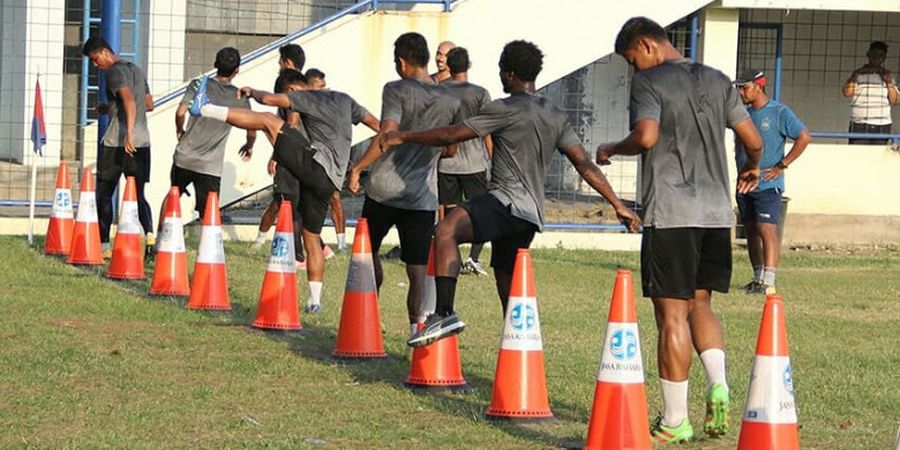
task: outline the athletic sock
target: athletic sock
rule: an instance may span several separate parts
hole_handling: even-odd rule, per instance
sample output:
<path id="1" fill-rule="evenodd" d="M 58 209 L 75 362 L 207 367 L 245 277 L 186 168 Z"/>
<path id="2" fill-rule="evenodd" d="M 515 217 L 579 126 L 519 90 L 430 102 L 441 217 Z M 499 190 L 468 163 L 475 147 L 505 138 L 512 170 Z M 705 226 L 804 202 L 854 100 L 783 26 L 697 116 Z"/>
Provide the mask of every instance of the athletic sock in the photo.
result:
<path id="1" fill-rule="evenodd" d="M 414 323 L 410 324 L 410 335 L 411 337 L 417 333 L 418 329 L 418 324 Z"/>
<path id="2" fill-rule="evenodd" d="M 257 236 L 256 241 L 261 243 L 266 241 L 267 235 L 267 233 L 265 232 L 259 231 Z"/>
<path id="3" fill-rule="evenodd" d="M 323 288 L 323 281 L 308 281 L 310 296 L 308 301 L 308 305 L 321 305 L 321 296 Z"/>
<path id="4" fill-rule="evenodd" d="M 754 281 L 762 283 L 763 279 L 764 271 L 764 267 L 762 266 L 754 266 Z"/>
<path id="5" fill-rule="evenodd" d="M 443 316 L 453 313 L 453 306 L 455 295 L 457 280 L 455 277 L 439 276 L 435 276 L 436 294 L 436 310 L 435 312 Z"/>
<path id="6" fill-rule="evenodd" d="M 208 103 L 200 107 L 201 115 L 205 117 L 225 122 L 226 122 L 229 110 L 229 108 L 224 106 L 214 105 Z"/>
<path id="7" fill-rule="evenodd" d="M 699 355 L 707 374 L 707 392 L 713 384 L 722 384 L 728 392 L 726 366 L 725 357 L 725 353 L 723 349 L 713 348 L 704 351 Z"/>
<path id="8" fill-rule="evenodd" d="M 472 243 L 474 244 L 471 245 L 469 257 L 474 261 L 478 263 L 480 255 L 484 247 L 484 244 L 479 243 L 479 244 Z"/>
<path id="9" fill-rule="evenodd" d="M 774 286 L 776 281 L 776 276 L 777 268 L 775 267 L 766 266 L 764 269 L 764 273 L 762 279 L 762 283 L 768 286 Z"/>
<path id="10" fill-rule="evenodd" d="M 676 382 L 660 379 L 663 397 L 664 411 L 663 424 L 670 427 L 675 427 L 681 424 L 682 421 L 688 417 L 688 380 Z"/>
<path id="11" fill-rule="evenodd" d="M 346 247 L 346 243 L 345 234 L 343 233 L 337 233 L 338 248 L 341 249 L 345 249 Z"/>

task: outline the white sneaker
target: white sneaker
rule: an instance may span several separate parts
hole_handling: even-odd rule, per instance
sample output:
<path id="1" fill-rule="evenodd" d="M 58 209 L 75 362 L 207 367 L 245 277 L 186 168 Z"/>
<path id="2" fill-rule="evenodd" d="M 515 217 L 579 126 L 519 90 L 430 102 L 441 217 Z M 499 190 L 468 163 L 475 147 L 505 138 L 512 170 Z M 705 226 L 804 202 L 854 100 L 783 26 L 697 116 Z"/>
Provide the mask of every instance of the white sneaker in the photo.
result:
<path id="1" fill-rule="evenodd" d="M 488 275 L 487 271 L 483 269 L 479 262 L 474 260 L 470 257 L 463 263 L 463 268 L 467 271 L 473 274 L 480 276 L 484 276 Z"/>

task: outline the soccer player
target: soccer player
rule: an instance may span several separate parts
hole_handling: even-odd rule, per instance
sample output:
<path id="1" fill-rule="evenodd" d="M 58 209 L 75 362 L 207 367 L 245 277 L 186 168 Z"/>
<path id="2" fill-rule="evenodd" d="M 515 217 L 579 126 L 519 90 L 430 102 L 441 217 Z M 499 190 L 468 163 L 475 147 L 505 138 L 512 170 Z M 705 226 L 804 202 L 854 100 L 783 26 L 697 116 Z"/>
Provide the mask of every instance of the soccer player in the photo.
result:
<path id="1" fill-rule="evenodd" d="M 462 331 L 465 325 L 454 311 L 455 292 L 460 263 L 458 244 L 465 242 L 492 242 L 491 266 L 494 270 L 498 295 L 505 314 L 517 249 L 529 247 L 535 233 L 542 230 L 545 177 L 555 151 L 563 153 L 583 178 L 613 206 L 619 219 L 632 231 L 637 231 L 642 220 L 618 199 L 600 169 L 591 161 L 565 114 L 553 106 L 549 100 L 535 94 L 535 80 L 542 68 L 543 54 L 533 43 L 519 40 L 508 43 L 499 57 L 500 77 L 504 90 L 511 96 L 491 102 L 476 115 L 457 125 L 417 132 L 398 132 L 387 134 L 382 138 L 382 149 L 402 144 L 415 143 L 437 146 L 452 144 L 491 135 L 493 140 L 492 173 L 487 192 L 470 199 L 461 207 L 452 209 L 438 225 L 435 234 L 435 260 L 437 303 L 435 313 L 429 316 L 424 328 L 409 340 L 409 346 L 420 347 Z"/>
<path id="2" fill-rule="evenodd" d="M 711 305 L 711 291 L 727 292 L 730 284 L 732 264 L 730 228 L 734 225 L 725 141 L 725 129 L 729 126 L 743 143 L 747 156 L 747 162 L 739 169 L 737 191 L 742 194 L 752 191 L 758 183 L 761 140 L 730 79 L 721 72 L 684 58 L 669 42 L 665 30 L 658 24 L 644 17 L 634 17 L 624 24 L 615 40 L 615 51 L 634 67 L 630 101 L 631 133 L 621 141 L 597 148 L 597 163 L 608 164 L 612 155 L 640 155 L 642 159 L 642 187 L 645 225 L 642 238 L 641 267 L 643 295 L 652 299 L 658 331 L 658 363 L 664 410 L 650 432 L 659 442 L 683 442 L 693 438 L 693 429 L 688 418 L 688 383 L 692 345 L 699 355 L 707 374 L 707 411 L 703 429 L 709 436 L 721 436 L 729 430 L 729 401 L 722 327 Z"/>
<path id="3" fill-rule="evenodd" d="M 310 294 L 306 310 L 310 313 L 320 313 L 324 271 L 324 263 L 320 235 L 331 196 L 338 186 L 342 186 L 349 160 L 353 125 L 361 122 L 378 131 L 378 120 L 346 94 L 330 90 L 308 90 L 304 76 L 298 72 L 288 71 L 281 75 L 284 86 L 294 86 L 295 90 L 280 94 L 274 94 L 245 87 L 241 89 L 241 93 L 265 105 L 288 109 L 293 113 L 299 113 L 310 137 L 306 139 L 299 131 L 276 115 L 214 105 L 201 98 L 192 113 L 226 121 L 230 124 L 245 129 L 263 129 L 272 143 L 274 150 L 274 160 L 298 181 L 300 188 L 296 206 L 302 217 L 304 241 L 307 253 L 307 272 Z"/>
<path id="4" fill-rule="evenodd" d="M 155 239 L 152 226 L 152 211 L 144 196 L 145 186 L 150 176 L 150 137 L 145 113 L 152 110 L 154 105 L 144 71 L 133 63 L 120 59 L 101 36 L 93 36 L 84 43 L 81 51 L 106 77 L 106 92 L 109 103 L 97 105 L 97 112 L 109 116 L 109 124 L 102 139 L 102 155 L 97 164 L 97 189 L 96 193 L 103 257 L 111 257 L 112 251 L 109 241 L 110 228 L 112 220 L 112 196 L 122 175 L 135 177 L 137 192 L 139 220 L 146 235 L 146 256 L 152 255 L 155 247 Z"/>
<path id="5" fill-rule="evenodd" d="M 381 146 L 377 136 L 362 157 L 352 169 L 348 186 L 353 193 L 359 191 L 359 177 L 362 170 L 372 165 L 372 169 L 368 177 L 362 216 L 368 219 L 375 265 L 376 283 L 379 289 L 383 281 L 382 265 L 378 252 L 384 237 L 392 226 L 396 226 L 400 237 L 401 260 L 405 263 L 409 286 L 407 294 L 407 307 L 411 333 L 415 333 L 426 275 L 427 262 L 438 203 L 437 188 L 437 163 L 442 154 L 451 157 L 456 147 L 446 148 L 440 146 L 408 144 L 386 151 Z M 447 89 L 433 82 L 427 72 L 429 54 L 425 38 L 417 33 L 406 33 L 396 39 L 394 45 L 395 70 L 402 79 L 388 83 L 383 87 L 381 133 L 412 129 L 426 129 L 453 124 L 460 114 L 460 101 L 448 93 Z"/>
<path id="6" fill-rule="evenodd" d="M 455 157 L 441 159 L 438 166 L 439 220 L 442 220 L 446 213 L 462 203 L 463 198 L 469 199 L 486 192 L 488 183 L 488 173 L 492 148 L 490 135 L 482 139 L 478 138 L 459 143 Z M 490 100 L 490 94 L 482 87 L 468 82 L 467 72 L 471 66 L 467 50 L 458 46 L 447 53 L 446 64 L 452 76 L 442 84 L 461 100 L 462 114 L 463 119 L 475 116 Z M 483 243 L 472 243 L 469 256 L 463 263 L 462 270 L 481 276 L 488 275 L 479 262 L 479 257 L 484 245 Z"/>
<path id="7" fill-rule="evenodd" d="M 225 148 L 231 128 L 228 124 L 202 117 L 192 118 L 185 130 L 185 122 L 189 104 L 195 98 L 200 79 L 189 85 L 175 113 L 177 145 L 176 145 L 170 177 L 172 186 L 178 186 L 182 195 L 187 194 L 187 186 L 194 185 L 195 209 L 200 216 L 204 215 L 208 192 L 219 192 L 225 154 Z M 218 73 L 209 79 L 206 85 L 206 94 L 213 103 L 225 106 L 240 108 L 250 108 L 249 99 L 238 99 L 238 88 L 231 84 L 232 78 L 238 74 L 241 59 L 238 50 L 231 47 L 224 47 L 217 52 L 214 65 Z M 250 159 L 256 136 L 256 130 L 247 130 L 245 143 L 238 152 L 245 161 Z M 160 218 L 165 213 L 165 204 L 164 200 Z"/>
<path id="8" fill-rule="evenodd" d="M 441 83 L 451 78 L 451 74 L 448 66 L 447 65 L 447 55 L 456 45 L 450 41 L 442 41 L 439 45 L 435 54 L 435 63 L 438 71 L 430 75 L 431 79 L 436 83 Z"/>
<path id="9" fill-rule="evenodd" d="M 743 288 L 745 292 L 753 294 L 774 294 L 777 268 L 780 254 L 780 242 L 777 232 L 777 225 L 780 219 L 782 196 L 785 187 L 784 172 L 803 152 L 811 140 L 808 129 L 787 106 L 769 98 L 766 93 L 767 78 L 762 71 L 750 69 L 743 72 L 736 80 L 735 84 L 754 124 L 759 131 L 764 144 L 760 165 L 762 175 L 758 186 L 752 191 L 745 194 L 736 194 L 741 219 L 747 236 L 747 246 L 754 273 L 754 279 Z M 743 167 L 748 157 L 739 140 L 735 154 L 738 167 Z M 791 138 L 794 143 L 789 153 L 785 156 L 784 149 L 786 138 Z"/>

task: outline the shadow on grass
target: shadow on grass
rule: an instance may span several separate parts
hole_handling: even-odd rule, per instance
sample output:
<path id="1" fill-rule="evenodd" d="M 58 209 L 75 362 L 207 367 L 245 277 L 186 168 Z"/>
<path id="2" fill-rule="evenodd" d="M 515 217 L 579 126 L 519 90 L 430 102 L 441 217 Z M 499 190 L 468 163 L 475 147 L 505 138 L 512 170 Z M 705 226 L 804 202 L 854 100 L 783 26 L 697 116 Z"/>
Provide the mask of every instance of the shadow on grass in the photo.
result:
<path id="1" fill-rule="evenodd" d="M 293 353 L 315 363 L 339 368 L 352 376 L 355 382 L 362 384 L 384 383 L 400 390 L 411 390 L 403 384 L 409 371 L 411 353 L 399 353 L 388 350 L 386 357 L 374 359 L 345 359 L 332 356 L 336 340 L 336 330 L 307 322 L 300 332 L 266 331 L 251 327 L 256 311 L 248 305 L 255 305 L 257 300 L 237 293 L 231 290 L 231 312 L 199 311 L 193 312 L 222 319 L 207 325 L 219 327 L 242 327 L 276 341 L 286 343 Z M 418 394 L 419 402 L 423 407 L 446 414 L 488 424 L 511 436 L 556 447 L 575 448 L 583 445 L 583 436 L 562 436 L 558 433 L 566 423 L 586 424 L 590 414 L 585 408 L 565 402 L 551 399 L 554 420 L 544 423 L 522 423 L 486 420 L 484 414 L 491 400 L 493 381 L 464 371 L 466 381 L 471 389 L 464 394 L 441 391 L 412 391 Z M 148 296 L 150 279 L 120 280 L 106 278 L 107 262 L 96 266 L 73 266 L 80 270 L 68 275 L 81 278 L 91 276 L 106 279 L 129 293 L 152 302 L 160 302 L 184 310 L 188 297 Z M 145 264 L 145 273 L 152 275 L 154 269 L 153 262 Z M 46 256 L 65 264 L 64 258 Z"/>

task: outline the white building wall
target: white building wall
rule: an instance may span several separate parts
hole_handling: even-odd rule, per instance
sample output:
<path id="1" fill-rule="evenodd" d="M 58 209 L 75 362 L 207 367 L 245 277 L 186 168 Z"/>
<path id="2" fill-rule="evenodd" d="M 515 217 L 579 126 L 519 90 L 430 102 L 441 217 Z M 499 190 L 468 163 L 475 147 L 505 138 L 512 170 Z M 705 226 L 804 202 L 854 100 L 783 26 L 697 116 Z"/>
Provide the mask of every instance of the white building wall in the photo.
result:
<path id="1" fill-rule="evenodd" d="M 148 18 L 146 46 L 145 53 L 147 55 L 146 70 L 151 91 L 155 96 L 182 85 L 184 78 L 186 3 L 179 1 L 150 1 L 148 6 L 149 12 L 144 16 Z"/>

